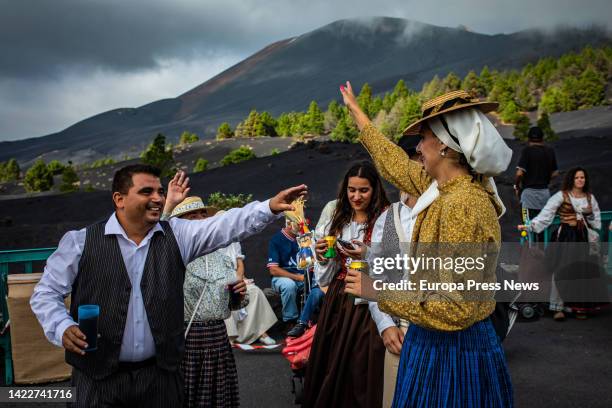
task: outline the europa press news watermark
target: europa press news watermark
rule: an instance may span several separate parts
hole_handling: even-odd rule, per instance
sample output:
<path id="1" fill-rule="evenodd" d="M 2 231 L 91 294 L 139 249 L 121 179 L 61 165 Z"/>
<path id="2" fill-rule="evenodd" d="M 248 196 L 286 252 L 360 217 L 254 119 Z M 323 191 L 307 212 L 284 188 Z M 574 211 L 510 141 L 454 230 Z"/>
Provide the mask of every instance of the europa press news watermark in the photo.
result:
<path id="1" fill-rule="evenodd" d="M 405 251 L 387 250 L 384 243 L 372 243 L 371 254 L 368 259 L 369 274 L 374 280 L 374 289 L 379 290 L 462 293 L 462 299 L 473 301 L 490 299 L 493 295 L 497 301 L 512 302 L 519 293 L 533 302 L 548 302 L 553 287 L 563 294 L 564 300 L 579 302 L 605 302 L 611 299 L 603 266 L 604 260 L 594 252 L 589 243 L 552 243 L 545 247 L 526 247 L 516 243 L 452 244 L 440 243 L 405 245 Z M 456 301 L 457 297 L 449 297 L 449 301 Z M 575 255 L 567 258 L 567 253 Z"/>

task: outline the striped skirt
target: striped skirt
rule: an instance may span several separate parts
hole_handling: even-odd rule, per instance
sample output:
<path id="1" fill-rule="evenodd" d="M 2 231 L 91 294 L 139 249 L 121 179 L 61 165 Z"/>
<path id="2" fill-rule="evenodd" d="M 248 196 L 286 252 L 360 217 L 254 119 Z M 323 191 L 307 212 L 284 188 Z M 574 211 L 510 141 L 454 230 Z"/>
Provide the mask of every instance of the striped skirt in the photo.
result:
<path id="1" fill-rule="evenodd" d="M 490 319 L 487 318 L 462 331 L 452 332 L 445 332 L 430 330 L 411 324 L 403 343 L 393 404 L 394 408 L 415 407 L 483 407 L 490 408 L 513 407 L 513 394 L 512 385 L 503 350 Z"/>
<path id="2" fill-rule="evenodd" d="M 181 367 L 184 376 L 185 394 L 184 407 L 239 407 L 239 396 L 237 370 L 232 350 L 228 338 L 225 324 L 223 320 L 207 322 L 193 322 L 185 342 L 185 352 Z"/>

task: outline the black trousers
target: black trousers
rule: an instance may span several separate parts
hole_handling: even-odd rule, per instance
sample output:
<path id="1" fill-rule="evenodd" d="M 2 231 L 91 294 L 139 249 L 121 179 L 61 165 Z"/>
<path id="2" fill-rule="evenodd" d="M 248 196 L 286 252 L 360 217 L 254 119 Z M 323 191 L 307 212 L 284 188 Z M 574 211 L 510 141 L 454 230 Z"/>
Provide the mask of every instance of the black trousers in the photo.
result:
<path id="1" fill-rule="evenodd" d="M 182 407 L 183 403 L 184 388 L 181 370 L 171 372 L 161 369 L 155 365 L 151 365 L 142 368 L 117 372 L 108 377 L 101 380 L 95 380 L 76 368 L 72 370 L 72 386 L 76 388 L 76 402 L 68 405 L 77 408 L 120 407 L 133 408 L 140 407 L 144 408 L 155 407 Z"/>

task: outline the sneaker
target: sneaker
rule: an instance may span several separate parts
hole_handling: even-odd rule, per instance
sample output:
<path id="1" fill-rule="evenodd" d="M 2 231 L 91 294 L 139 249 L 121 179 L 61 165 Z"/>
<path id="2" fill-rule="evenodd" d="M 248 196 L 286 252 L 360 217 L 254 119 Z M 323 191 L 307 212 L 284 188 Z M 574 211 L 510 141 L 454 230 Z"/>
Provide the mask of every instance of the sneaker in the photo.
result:
<path id="1" fill-rule="evenodd" d="M 259 339 L 260 342 L 264 344 L 269 346 L 271 345 L 275 345 L 276 343 L 276 341 L 271 337 L 267 335 L 262 335 Z"/>
<path id="2" fill-rule="evenodd" d="M 305 323 L 299 322 L 287 333 L 287 337 L 299 337 L 303 335 L 308 327 L 309 326 Z"/>

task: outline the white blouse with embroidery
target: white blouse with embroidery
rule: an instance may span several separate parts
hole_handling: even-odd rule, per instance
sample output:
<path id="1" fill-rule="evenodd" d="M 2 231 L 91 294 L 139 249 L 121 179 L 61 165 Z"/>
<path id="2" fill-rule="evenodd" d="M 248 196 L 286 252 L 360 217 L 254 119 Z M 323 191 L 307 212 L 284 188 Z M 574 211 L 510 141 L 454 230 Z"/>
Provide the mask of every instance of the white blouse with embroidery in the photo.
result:
<path id="1" fill-rule="evenodd" d="M 552 223 L 557 212 L 563 201 L 563 194 L 560 190 L 550 198 L 543 209 L 541 211 L 532 221 L 531 219 L 530 227 L 533 232 L 538 233 L 543 231 Z M 582 213 L 588 208 L 589 203 L 587 197 L 573 197 L 570 192 L 568 195 L 577 214 L 578 219 L 586 219 L 589 228 L 599 230 L 601 227 L 601 214 L 600 209 L 594 195 L 591 195 L 591 200 L 592 212 L 589 214 Z"/>

